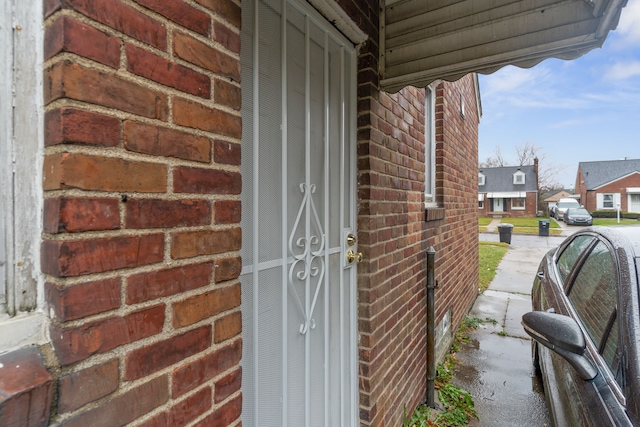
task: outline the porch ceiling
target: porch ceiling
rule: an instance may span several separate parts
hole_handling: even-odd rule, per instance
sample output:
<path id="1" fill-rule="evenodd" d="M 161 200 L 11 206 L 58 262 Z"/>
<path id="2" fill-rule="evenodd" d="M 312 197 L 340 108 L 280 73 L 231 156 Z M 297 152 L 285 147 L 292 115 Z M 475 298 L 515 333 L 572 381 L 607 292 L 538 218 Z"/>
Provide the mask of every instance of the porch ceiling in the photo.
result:
<path id="1" fill-rule="evenodd" d="M 491 73 L 508 64 L 528 68 L 550 57 L 573 59 L 603 44 L 609 32 L 617 26 L 621 10 L 628 0 L 387 0 L 382 0 L 383 14 L 381 18 L 381 85 L 384 90 L 394 92 L 408 85 L 423 87 L 438 79 L 453 81 L 470 72 Z"/>

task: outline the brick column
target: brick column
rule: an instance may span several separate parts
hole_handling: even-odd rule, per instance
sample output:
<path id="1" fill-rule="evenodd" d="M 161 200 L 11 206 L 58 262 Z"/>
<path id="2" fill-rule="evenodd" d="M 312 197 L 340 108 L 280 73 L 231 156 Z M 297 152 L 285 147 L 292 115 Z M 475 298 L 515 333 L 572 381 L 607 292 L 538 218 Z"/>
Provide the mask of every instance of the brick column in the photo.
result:
<path id="1" fill-rule="evenodd" d="M 62 426 L 111 425 L 183 425 L 195 421 L 197 426 L 238 424 L 242 398 L 240 391 L 241 324 L 240 303 L 240 170 L 240 5 L 234 1 L 78 0 L 45 0 L 45 88 L 44 233 L 41 267 L 47 276 L 46 295 L 52 317 L 51 339 L 59 365 L 57 400 L 50 418 Z"/>

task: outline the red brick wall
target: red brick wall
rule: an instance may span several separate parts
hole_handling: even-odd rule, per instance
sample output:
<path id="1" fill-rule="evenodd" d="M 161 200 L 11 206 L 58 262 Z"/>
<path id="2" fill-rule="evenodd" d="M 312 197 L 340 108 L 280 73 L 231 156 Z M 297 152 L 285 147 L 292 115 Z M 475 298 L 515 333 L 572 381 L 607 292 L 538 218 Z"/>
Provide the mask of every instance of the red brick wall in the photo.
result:
<path id="1" fill-rule="evenodd" d="M 506 201 L 503 212 L 495 213 L 500 214 L 506 217 L 535 217 L 537 214 L 537 193 L 532 192 L 528 192 L 526 196 L 525 209 L 513 209 L 511 199 L 505 199 Z M 491 211 L 491 199 L 488 199 L 485 195 L 484 206 L 482 209 L 478 208 L 478 212 L 480 216 L 489 216 L 494 214 L 495 212 Z"/>
<path id="2" fill-rule="evenodd" d="M 363 58 L 366 53 L 361 54 L 359 77 L 358 145 L 359 161 L 359 228 L 360 244 L 365 260 L 359 267 L 360 387 L 360 404 L 361 424 L 375 426 L 400 425 L 405 404 L 409 411 L 424 398 L 426 367 L 425 282 L 426 278 L 425 251 L 431 245 L 436 249 L 436 275 L 439 285 L 436 295 L 436 322 L 440 322 L 446 312 L 452 310 L 453 327 L 457 326 L 477 295 L 477 160 L 478 116 L 473 78 L 468 76 L 455 83 L 442 83 L 436 90 L 436 200 L 442 208 L 424 212 L 424 157 L 425 113 L 423 89 L 407 88 L 392 95 L 378 91 L 377 75 L 361 65 L 373 63 Z M 466 104 L 466 117 L 460 115 L 460 93 Z"/>
<path id="3" fill-rule="evenodd" d="M 241 239 L 239 195 L 241 190 L 240 163 L 240 5 L 232 0 L 161 1 L 153 0 L 45 0 L 45 90 L 44 233 L 41 267 L 46 276 L 46 297 L 52 318 L 51 337 L 56 359 L 57 395 L 50 418 L 62 426 L 121 425 L 136 421 L 145 426 L 182 425 L 195 421 L 197 426 L 237 424 L 241 409 L 240 380 L 241 328 L 239 272 Z"/>
<path id="4" fill-rule="evenodd" d="M 371 38 L 360 49 L 358 73 L 358 159 L 359 247 L 365 256 L 358 268 L 360 356 L 360 416 L 362 426 L 401 425 L 405 404 L 409 412 L 424 399 L 426 375 L 426 295 L 425 291 L 426 269 L 425 250 L 432 245 L 436 250 L 436 275 L 439 285 L 436 295 L 436 322 L 440 322 L 446 311 L 453 309 L 453 327 L 457 326 L 477 295 L 478 274 L 477 257 L 477 149 L 479 116 L 472 77 L 468 76 L 455 83 L 442 83 L 437 90 L 436 157 L 436 198 L 441 208 L 424 212 L 424 160 L 425 110 L 423 89 L 406 88 L 396 94 L 386 94 L 379 90 L 378 63 L 378 21 L 379 5 L 374 1 L 363 2 L 344 0 L 339 3 Z M 460 112 L 460 93 L 465 101 L 466 117 L 462 118 Z"/>
<path id="5" fill-rule="evenodd" d="M 640 187 L 640 174 L 636 173 L 601 187 L 596 190 L 587 191 L 582 179 L 578 179 L 576 183 L 576 194 L 580 194 L 581 197 L 580 202 L 587 210 L 597 210 L 597 194 L 603 194 L 620 193 L 620 211 L 628 211 L 628 196 L 626 190 L 629 187 Z M 580 170 L 579 172 L 579 177 L 581 178 Z M 615 205 L 613 209 L 616 209 Z"/>
<path id="6" fill-rule="evenodd" d="M 594 208 L 593 209 L 588 206 L 589 201 L 588 200 L 589 195 L 587 194 L 586 187 L 584 183 L 584 179 L 582 175 L 582 172 L 580 168 L 578 168 L 574 190 L 574 194 L 580 195 L 580 201 L 579 199 L 580 204 L 584 206 L 587 210 L 591 209 L 591 210 L 595 209 L 595 205 L 596 201 L 594 196 L 593 204 Z"/>
<path id="7" fill-rule="evenodd" d="M 477 295 L 477 116 L 473 79 L 469 76 L 456 83 L 441 83 L 436 92 L 436 156 L 437 162 L 436 179 L 437 201 L 445 210 L 436 210 L 436 220 L 426 222 L 424 207 L 424 91 L 409 87 L 394 95 L 379 93 L 369 115 L 370 125 L 361 129 L 360 135 L 369 134 L 369 139 L 359 139 L 360 209 L 359 230 L 365 261 L 359 271 L 361 353 L 361 412 L 363 425 L 395 425 L 401 422 L 404 405 L 411 409 L 424 398 L 426 366 L 425 251 L 431 245 L 436 249 L 436 275 L 439 285 L 436 295 L 436 322 L 440 322 L 446 312 L 452 309 L 453 325 L 457 326 Z M 461 91 L 467 103 L 467 116 L 463 119 L 459 112 L 459 95 Z"/>
<path id="8" fill-rule="evenodd" d="M 453 83 L 443 82 L 437 89 L 436 124 L 437 188 L 438 200 L 445 209 L 445 219 L 439 223 L 427 223 L 428 246 L 433 245 L 436 250 L 436 279 L 439 285 L 435 292 L 436 310 L 436 323 L 440 322 L 446 311 L 452 309 L 452 327 L 454 331 L 477 297 L 478 275 L 477 212 L 477 170 L 478 156 L 477 152 L 479 113 L 476 107 L 476 94 L 472 76 L 468 75 Z M 459 105 L 461 93 L 465 104 L 465 117 L 460 116 Z"/>

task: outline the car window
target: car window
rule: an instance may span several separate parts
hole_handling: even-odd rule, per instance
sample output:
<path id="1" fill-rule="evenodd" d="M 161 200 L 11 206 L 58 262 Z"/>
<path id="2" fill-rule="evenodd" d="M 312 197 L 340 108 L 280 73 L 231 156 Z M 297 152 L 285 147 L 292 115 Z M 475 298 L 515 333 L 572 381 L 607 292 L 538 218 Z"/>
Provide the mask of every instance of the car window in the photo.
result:
<path id="1" fill-rule="evenodd" d="M 557 270 L 562 284 L 564 284 L 566 279 L 574 266 L 576 262 L 582 253 L 595 238 L 591 236 L 583 235 L 584 236 L 579 236 L 574 239 L 564 248 L 557 261 Z"/>
<path id="2" fill-rule="evenodd" d="M 602 355 L 605 361 L 610 368 L 616 381 L 622 386 L 623 385 L 622 381 L 623 377 L 618 348 L 619 336 L 619 321 L 617 315 L 612 324 L 603 348 Z"/>
<path id="3" fill-rule="evenodd" d="M 618 346 L 617 327 L 617 292 L 618 284 L 614 258 L 605 244 L 601 240 L 594 247 L 581 267 L 569 291 L 568 296 L 587 333 L 614 372 L 614 368 Z"/>
<path id="4" fill-rule="evenodd" d="M 580 205 L 577 201 L 574 201 L 570 202 L 559 202 L 558 205 L 561 208 L 569 208 L 580 207 Z"/>

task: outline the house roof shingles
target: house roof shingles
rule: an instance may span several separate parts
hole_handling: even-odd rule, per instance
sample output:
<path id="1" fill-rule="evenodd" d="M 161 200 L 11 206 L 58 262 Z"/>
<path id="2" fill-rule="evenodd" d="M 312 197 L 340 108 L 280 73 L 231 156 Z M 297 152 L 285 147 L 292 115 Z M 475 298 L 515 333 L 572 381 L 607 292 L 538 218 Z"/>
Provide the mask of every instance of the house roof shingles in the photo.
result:
<path id="1" fill-rule="evenodd" d="M 479 172 L 485 176 L 485 185 L 479 185 L 479 193 L 496 192 L 533 192 L 537 191 L 536 177 L 533 165 L 526 165 L 522 166 L 512 166 L 488 168 L 480 168 Z M 525 175 L 525 184 L 513 184 L 513 175 L 520 169 Z"/>
<path id="2" fill-rule="evenodd" d="M 589 162 L 580 162 L 578 166 L 584 180 L 584 183 L 587 190 L 592 190 L 628 175 L 634 172 L 640 172 L 640 159 L 627 159 L 625 160 L 595 161 Z"/>

